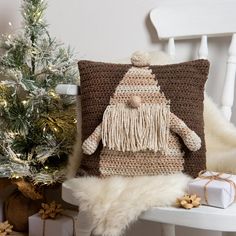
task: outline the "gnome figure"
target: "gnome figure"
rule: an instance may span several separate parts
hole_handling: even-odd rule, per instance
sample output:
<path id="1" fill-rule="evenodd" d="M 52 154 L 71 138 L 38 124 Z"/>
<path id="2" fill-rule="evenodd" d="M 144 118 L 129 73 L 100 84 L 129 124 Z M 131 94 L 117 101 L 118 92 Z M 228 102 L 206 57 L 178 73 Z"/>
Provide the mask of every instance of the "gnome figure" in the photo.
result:
<path id="1" fill-rule="evenodd" d="M 102 121 L 88 138 L 84 142 L 82 146 L 84 154 L 89 155 L 93 154 L 102 140 L 103 148 L 100 154 L 101 170 L 104 175 L 121 175 L 128 176 L 147 175 L 170 174 L 184 170 L 184 161 L 182 147 L 180 137 L 189 150 L 196 151 L 201 148 L 201 140 L 195 132 L 188 128 L 183 121 L 170 111 L 170 101 L 166 99 L 158 84 L 158 80 L 149 67 L 149 55 L 145 53 L 137 52 L 131 57 L 132 66 L 127 72 L 116 88 L 114 93 L 110 100 L 109 104 L 104 112 Z"/>

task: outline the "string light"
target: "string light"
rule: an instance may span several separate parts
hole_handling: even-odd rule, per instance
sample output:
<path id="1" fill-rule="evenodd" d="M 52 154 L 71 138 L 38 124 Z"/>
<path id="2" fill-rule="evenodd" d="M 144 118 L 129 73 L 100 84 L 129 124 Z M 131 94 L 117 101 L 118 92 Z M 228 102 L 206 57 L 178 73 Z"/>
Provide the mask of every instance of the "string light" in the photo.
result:
<path id="1" fill-rule="evenodd" d="M 47 170 L 50 168 L 47 166 L 43 167 Z"/>
<path id="2" fill-rule="evenodd" d="M 8 22 L 8 24 L 11 28 L 12 27 L 12 23 L 10 22 Z"/>
<path id="3" fill-rule="evenodd" d="M 8 132 L 8 134 L 12 137 L 14 137 L 18 134 L 15 132 Z"/>
<path id="4" fill-rule="evenodd" d="M 51 95 L 52 97 L 56 97 L 56 93 L 52 91 L 48 94 Z"/>
<path id="5" fill-rule="evenodd" d="M 57 71 L 58 69 L 53 65 L 49 65 L 48 68 L 49 71 L 53 73 Z M 62 67 L 61 69 L 63 69 Z"/>
<path id="6" fill-rule="evenodd" d="M 55 127 L 53 128 L 56 133 L 57 131 L 59 130 Z"/>
<path id="7" fill-rule="evenodd" d="M 24 99 L 22 102 L 23 105 L 26 105 L 27 103 L 26 99 L 25 101 Z"/>
<path id="8" fill-rule="evenodd" d="M 56 92 L 55 94 L 55 91 L 51 90 L 49 91 L 49 95 L 53 97 L 54 98 L 59 98 L 59 96 Z"/>
<path id="9" fill-rule="evenodd" d="M 19 179 L 20 177 L 20 176 L 16 174 L 12 174 L 12 178 Z"/>
<path id="10" fill-rule="evenodd" d="M 1 99 L 0 101 L 0 105 L 4 107 L 5 109 L 7 106 L 7 101 L 5 99 Z"/>

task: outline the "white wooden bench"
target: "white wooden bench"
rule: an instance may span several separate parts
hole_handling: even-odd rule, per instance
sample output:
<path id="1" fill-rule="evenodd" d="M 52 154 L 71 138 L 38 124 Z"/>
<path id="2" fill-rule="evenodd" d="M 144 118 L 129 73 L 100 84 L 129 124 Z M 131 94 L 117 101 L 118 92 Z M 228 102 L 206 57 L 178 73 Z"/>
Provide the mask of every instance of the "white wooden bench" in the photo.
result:
<path id="1" fill-rule="evenodd" d="M 170 4 L 162 4 L 151 11 L 150 16 L 152 22 L 157 32 L 159 40 L 168 40 L 168 52 L 174 59 L 175 55 L 175 41 L 185 39 L 199 38 L 201 42 L 199 49 L 199 58 L 208 58 L 208 46 L 207 42 L 208 37 L 222 37 L 232 35 L 232 40 L 229 49 L 229 55 L 225 75 L 225 79 L 221 102 L 222 104 L 221 109 L 226 118 L 230 120 L 232 112 L 232 107 L 234 99 L 234 93 L 236 66 L 236 0 L 217 0 L 181 1 L 177 0 Z M 236 203 L 227 209 L 220 209 L 204 206 L 189 211 L 187 210 L 172 208 L 153 208 L 143 213 L 140 217 L 140 219 L 158 222 L 161 222 L 162 232 L 163 236 L 175 236 L 175 225 L 183 226 L 201 229 L 220 231 L 224 234 L 228 232 L 236 232 Z M 66 201 L 76 205 L 76 202 L 72 195 L 73 183 L 69 180 L 63 184 L 62 198 Z M 57 89 L 59 93 L 77 95 L 77 87 L 73 85 L 60 85 Z"/>

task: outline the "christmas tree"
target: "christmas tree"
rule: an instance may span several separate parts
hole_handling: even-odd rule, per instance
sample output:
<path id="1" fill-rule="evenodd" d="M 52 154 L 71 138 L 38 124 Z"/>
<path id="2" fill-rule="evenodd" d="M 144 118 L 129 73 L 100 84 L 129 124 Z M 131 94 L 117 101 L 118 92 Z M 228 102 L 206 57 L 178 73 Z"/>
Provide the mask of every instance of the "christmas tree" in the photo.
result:
<path id="1" fill-rule="evenodd" d="M 55 85 L 62 83 L 75 83 L 78 76 L 71 49 L 65 48 L 50 36 L 44 14 L 46 9 L 47 5 L 43 0 L 22 0 L 23 30 L 16 35 L 8 35 L 2 36 L 0 43 L 0 50 L 4 52 L 0 58 L 0 177 L 4 177 L 21 179 L 37 185 L 45 184 L 50 185 L 64 180 L 66 163 L 68 155 L 71 151 L 76 130 L 76 122 L 74 100 L 70 97 L 57 95 L 55 91 Z"/>

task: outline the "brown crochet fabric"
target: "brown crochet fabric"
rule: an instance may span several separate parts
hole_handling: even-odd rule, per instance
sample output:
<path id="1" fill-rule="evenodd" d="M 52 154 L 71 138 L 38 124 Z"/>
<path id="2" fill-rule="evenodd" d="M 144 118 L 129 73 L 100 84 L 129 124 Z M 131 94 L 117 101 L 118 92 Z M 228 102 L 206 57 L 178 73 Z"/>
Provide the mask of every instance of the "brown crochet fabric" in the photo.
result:
<path id="1" fill-rule="evenodd" d="M 184 121 L 190 129 L 194 130 L 200 137 L 202 141 L 202 146 L 200 150 L 195 152 L 191 152 L 183 145 L 185 154 L 184 159 L 184 171 L 195 177 L 200 170 L 205 169 L 205 147 L 203 127 L 203 93 L 205 81 L 206 81 L 209 67 L 209 62 L 205 60 L 197 60 L 190 62 L 161 66 L 151 66 L 149 67 L 156 76 L 159 84 L 167 99 L 171 99 L 171 112 Z M 83 121 L 82 127 L 84 140 L 90 136 L 97 126 L 101 123 L 103 114 L 109 103 L 110 99 L 119 83 L 127 72 L 131 67 L 131 65 L 126 65 L 102 63 L 87 61 L 80 61 L 79 66 L 81 81 L 82 115 Z M 81 164 L 81 172 L 85 172 L 90 175 L 98 175 L 102 176 L 117 175 L 144 175 L 167 174 L 182 170 L 181 166 L 183 162 L 179 157 L 175 158 L 156 157 L 146 151 L 146 154 L 141 156 L 132 154 L 127 156 L 127 161 L 118 154 L 110 158 L 112 155 L 109 150 L 102 154 L 105 158 L 100 159 L 100 155 L 102 147 L 101 142 L 99 147 L 93 155 L 89 156 L 85 155 Z"/>

